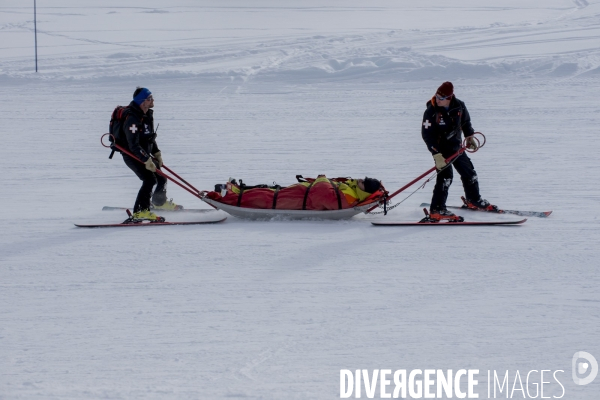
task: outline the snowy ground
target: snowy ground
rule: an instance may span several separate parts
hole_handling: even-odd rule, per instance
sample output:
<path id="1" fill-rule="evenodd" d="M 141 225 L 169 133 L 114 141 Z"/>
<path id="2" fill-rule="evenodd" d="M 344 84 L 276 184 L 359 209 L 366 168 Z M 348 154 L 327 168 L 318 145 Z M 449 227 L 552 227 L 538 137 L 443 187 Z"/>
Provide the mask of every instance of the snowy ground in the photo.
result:
<path id="1" fill-rule="evenodd" d="M 564 370 L 565 399 L 598 399 L 600 378 L 588 386 L 576 386 L 571 379 L 571 356 L 585 350 L 600 359 L 599 222 L 598 147 L 600 63 L 600 2 L 588 0 L 517 1 L 399 2 L 277 2 L 273 1 L 231 2 L 118 2 L 83 5 L 75 1 L 38 2 L 39 74 L 33 74 L 33 10 L 13 0 L 0 4 L 0 114 L 3 149 L 0 158 L 4 174 L 0 196 L 0 399 L 224 399 L 339 399 L 339 369 L 480 369 L 480 398 L 486 398 L 486 370 Z M 231 217 L 221 225 L 112 230 L 77 230 L 74 222 L 119 222 L 125 214 L 100 211 L 103 205 L 132 206 L 140 183 L 117 157 L 111 161 L 99 141 L 114 105 L 127 103 L 136 85 L 148 86 L 154 93 L 160 146 L 167 164 L 201 190 L 234 176 L 250 183 L 292 184 L 296 175 L 375 176 L 393 191 L 434 165 L 419 135 L 424 104 L 443 80 L 453 80 L 457 96 L 468 105 L 475 129 L 487 134 L 488 145 L 472 156 L 485 198 L 505 208 L 555 210 L 549 219 L 532 218 L 522 227 L 416 228 L 375 228 L 369 220 L 419 220 L 419 203 L 430 200 L 431 183 L 387 216 L 360 216 L 348 221 L 244 221 Z M 176 186 L 170 186 L 169 195 L 190 209 L 208 207 Z M 460 203 L 461 182 L 456 178 L 448 203 Z M 470 221 L 511 217 L 464 213 Z M 549 385 L 545 396 L 561 396 L 559 385 Z"/>

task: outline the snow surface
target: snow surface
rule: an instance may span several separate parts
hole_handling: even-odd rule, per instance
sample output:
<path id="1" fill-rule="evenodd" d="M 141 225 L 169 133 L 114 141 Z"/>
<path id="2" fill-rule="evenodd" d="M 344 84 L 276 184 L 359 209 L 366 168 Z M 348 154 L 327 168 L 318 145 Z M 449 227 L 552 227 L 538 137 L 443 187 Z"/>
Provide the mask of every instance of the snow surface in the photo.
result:
<path id="1" fill-rule="evenodd" d="M 600 359 L 599 221 L 600 189 L 597 142 L 600 123 L 600 2 L 591 0 L 447 1 L 185 1 L 38 1 L 39 74 L 33 71 L 33 9 L 19 0 L 3 0 L 0 6 L 0 112 L 3 149 L 0 156 L 3 173 L 0 200 L 0 399 L 339 399 L 339 369 L 479 369 L 480 398 L 486 398 L 487 371 L 564 370 L 565 399 L 598 399 L 600 378 L 588 386 L 576 386 L 571 379 L 571 356 L 585 350 Z M 347 221 L 245 221 L 230 217 L 224 224 L 131 229 L 84 230 L 73 227 L 74 222 L 120 222 L 126 214 L 100 211 L 103 205 L 132 206 L 140 183 L 117 156 L 111 161 L 99 141 L 114 105 L 128 103 L 136 85 L 148 86 L 154 92 L 158 139 L 166 163 L 198 188 L 209 189 L 233 176 L 249 183 L 293 184 L 295 174 L 380 178 L 393 191 L 434 165 L 419 132 L 425 103 L 442 81 L 453 80 L 457 96 L 468 105 L 475 129 L 487 134 L 487 145 L 473 156 L 484 197 L 506 209 L 555 210 L 549 219 L 530 218 L 522 227 L 376 228 L 369 220 L 417 220 L 423 215 L 418 205 L 431 199 L 431 182 L 386 216 L 360 216 Z M 189 209 L 208 206 L 171 184 L 168 195 Z M 515 217 L 465 212 L 469 220 L 510 219 Z M 448 204 L 459 204 L 462 188 L 456 176 Z M 560 396 L 561 388 L 550 384 L 546 396 Z M 167 218 L 208 218 L 182 214 Z"/>

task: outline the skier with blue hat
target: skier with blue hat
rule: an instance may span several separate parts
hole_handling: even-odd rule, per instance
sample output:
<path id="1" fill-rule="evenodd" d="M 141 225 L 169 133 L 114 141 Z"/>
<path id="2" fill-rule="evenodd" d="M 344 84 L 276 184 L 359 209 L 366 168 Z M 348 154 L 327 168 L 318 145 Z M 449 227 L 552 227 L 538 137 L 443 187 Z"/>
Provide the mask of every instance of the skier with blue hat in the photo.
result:
<path id="1" fill-rule="evenodd" d="M 126 154 L 122 153 L 125 164 L 143 181 L 135 202 L 133 218 L 153 221 L 161 219 L 151 210 L 167 210 L 171 211 L 184 208 L 167 199 L 166 187 L 167 179 L 155 172 L 163 166 L 163 161 L 161 153 L 156 142 L 153 114 L 154 100 L 151 92 L 148 88 L 137 87 L 133 94 L 133 99 L 127 108 L 127 116 L 123 125 L 123 130 L 127 138 L 126 149 L 144 163 L 143 164 Z M 156 189 L 151 192 L 156 184 Z"/>

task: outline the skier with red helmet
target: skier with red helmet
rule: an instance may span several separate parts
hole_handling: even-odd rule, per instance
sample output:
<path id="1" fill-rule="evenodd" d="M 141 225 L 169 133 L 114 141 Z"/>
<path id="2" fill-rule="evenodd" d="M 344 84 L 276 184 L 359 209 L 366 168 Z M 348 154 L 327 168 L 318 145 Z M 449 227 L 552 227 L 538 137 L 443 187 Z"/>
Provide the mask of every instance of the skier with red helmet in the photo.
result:
<path id="1" fill-rule="evenodd" d="M 464 134 L 468 149 L 477 150 L 478 142 L 473 136 L 475 132 L 472 127 L 469 113 L 464 102 L 454 97 L 454 88 L 452 82 L 444 82 L 437 90 L 435 95 L 426 104 L 422 125 L 422 137 L 434 159 L 438 173 L 430 207 L 430 218 L 437 220 L 457 220 L 457 216 L 446 209 L 446 202 L 450 186 L 453 180 L 453 169 L 444 161 L 458 151 L 462 144 L 462 134 Z M 482 198 L 479 191 L 478 176 L 470 159 L 465 152 L 454 160 L 452 164 L 459 174 L 464 188 L 467 207 L 474 209 L 492 210 L 497 208 Z"/>

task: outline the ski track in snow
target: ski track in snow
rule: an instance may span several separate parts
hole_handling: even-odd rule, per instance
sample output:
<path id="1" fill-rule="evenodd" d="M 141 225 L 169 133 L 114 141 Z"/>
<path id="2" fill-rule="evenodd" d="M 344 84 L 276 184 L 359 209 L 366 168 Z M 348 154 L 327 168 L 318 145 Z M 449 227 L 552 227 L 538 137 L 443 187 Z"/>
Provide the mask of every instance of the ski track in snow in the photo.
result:
<path id="1" fill-rule="evenodd" d="M 58 6 L 38 8 L 41 73 L 32 75 L 30 10 L 17 2 L 0 5 L 0 116 L 3 132 L 0 254 L 0 399 L 96 398 L 217 399 L 235 397 L 254 399 L 339 399 L 339 369 L 479 368 L 480 397 L 485 398 L 486 370 L 562 369 L 568 399 L 596 399 L 600 382 L 578 387 L 569 379 L 572 353 L 583 350 L 600 357 L 597 329 L 600 322 L 598 260 L 600 190 L 597 175 L 598 84 L 600 4 L 596 1 L 504 2 L 498 7 L 467 0 L 450 9 L 433 0 L 414 7 L 387 2 L 325 7 L 314 1 L 293 8 L 259 0 L 250 7 L 231 2 L 198 6 L 182 1 L 169 6 L 151 0 L 139 8 L 110 3 L 95 8 L 64 0 Z M 158 140 L 166 163 L 201 190 L 235 177 L 249 183 L 293 184 L 295 175 L 375 176 L 392 192 L 433 166 L 419 133 L 424 106 L 442 80 L 453 80 L 457 96 L 467 103 L 475 129 L 486 133 L 487 145 L 472 156 L 484 197 L 506 209 L 555 210 L 549 219 L 531 218 L 521 227 L 409 228 L 374 228 L 369 222 L 376 219 L 412 221 L 422 217 L 418 204 L 430 201 L 432 182 L 386 216 L 360 216 L 348 221 L 244 221 L 231 217 L 219 225 L 129 229 L 77 230 L 73 222 L 121 222 L 126 213 L 100 211 L 103 205 L 132 206 L 140 183 L 117 156 L 111 161 L 99 141 L 115 105 L 127 103 L 136 84 L 147 86 L 154 92 Z M 171 183 L 168 195 L 189 208 L 208 207 Z M 460 204 L 461 184 L 456 173 L 448 204 Z M 511 216 L 464 213 L 469 220 L 515 219 Z M 168 219 L 207 219 L 211 215 L 177 215 Z M 560 387 L 551 385 L 545 396 L 561 395 Z"/>
<path id="2" fill-rule="evenodd" d="M 42 79 L 131 79 L 140 75 L 162 77 L 228 78 L 235 81 L 244 81 L 258 77 L 288 81 L 345 79 L 376 74 L 378 79 L 406 80 L 411 81 L 443 77 L 450 70 L 459 77 L 531 76 L 597 74 L 600 63 L 597 41 L 600 10 L 597 3 L 585 6 L 583 2 L 555 1 L 537 9 L 535 2 L 486 7 L 466 1 L 464 7 L 400 7 L 384 2 L 378 7 L 319 7 L 310 3 L 303 7 L 274 7 L 268 2 L 255 7 L 198 7 L 182 5 L 157 9 L 121 7 L 109 4 L 99 7 L 40 8 L 39 39 L 43 70 Z M 5 44 L 1 48 L 0 77 L 30 77 L 32 21 L 18 19 L 28 8 L 6 7 L 0 22 Z M 289 27 L 280 27 L 273 19 L 289 20 Z M 374 30 L 371 17 L 382 19 Z M 295 27 L 303 22 L 307 28 Z"/>

